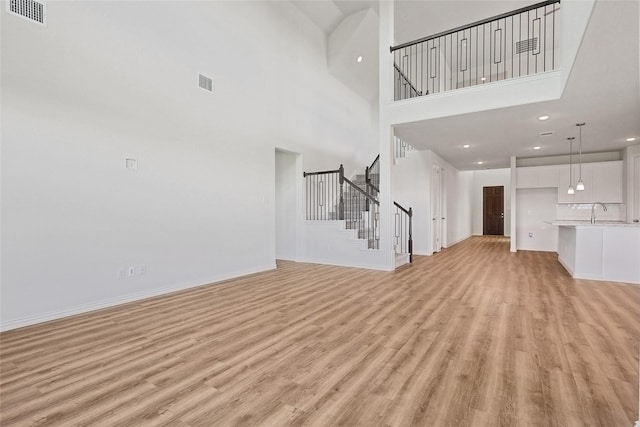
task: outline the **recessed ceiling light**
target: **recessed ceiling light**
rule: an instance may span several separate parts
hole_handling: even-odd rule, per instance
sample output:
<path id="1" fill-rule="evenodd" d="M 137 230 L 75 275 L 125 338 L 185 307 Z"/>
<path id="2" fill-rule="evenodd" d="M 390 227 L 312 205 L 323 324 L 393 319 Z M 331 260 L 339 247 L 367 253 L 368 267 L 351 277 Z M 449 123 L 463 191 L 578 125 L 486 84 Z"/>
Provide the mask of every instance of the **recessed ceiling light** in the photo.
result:
<path id="1" fill-rule="evenodd" d="M 480 80 L 484 82 L 485 80 L 486 82 L 486 77 L 482 77 Z"/>
<path id="2" fill-rule="evenodd" d="M 470 145 L 468 144 L 464 144 L 462 147 L 465 149 L 470 148 Z"/>
<path id="3" fill-rule="evenodd" d="M 632 142 L 636 140 L 636 137 L 631 137 L 624 139 L 628 142 Z"/>
<path id="4" fill-rule="evenodd" d="M 543 121 L 547 120 L 548 118 L 549 120 L 549 116 L 547 115 L 541 115 L 543 116 L 539 116 L 538 119 L 538 120 Z"/>
<path id="5" fill-rule="evenodd" d="M 485 162 L 481 161 L 478 161 L 477 164 L 479 165 L 481 165 Z"/>
<path id="6" fill-rule="evenodd" d="M 363 58 L 362 56 L 358 56 L 357 58 L 357 62 L 359 63 L 362 62 Z"/>
<path id="7" fill-rule="evenodd" d="M 541 148 L 541 146 L 534 146 L 533 149 L 536 150 L 540 150 Z"/>

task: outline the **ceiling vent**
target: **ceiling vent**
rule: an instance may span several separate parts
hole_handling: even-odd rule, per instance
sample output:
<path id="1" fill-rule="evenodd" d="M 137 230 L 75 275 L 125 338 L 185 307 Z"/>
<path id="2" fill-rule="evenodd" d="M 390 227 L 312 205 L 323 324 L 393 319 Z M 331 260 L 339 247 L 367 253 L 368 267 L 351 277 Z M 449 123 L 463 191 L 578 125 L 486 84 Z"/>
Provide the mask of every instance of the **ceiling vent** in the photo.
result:
<path id="1" fill-rule="evenodd" d="M 213 83 L 212 79 L 208 77 L 201 74 L 199 74 L 199 87 L 210 92 L 214 91 L 213 90 Z"/>
<path id="2" fill-rule="evenodd" d="M 520 54 L 531 51 L 537 51 L 538 47 L 538 39 L 539 38 L 536 37 L 521 41 L 515 43 L 515 49 L 517 54 Z"/>
<path id="3" fill-rule="evenodd" d="M 7 8 L 10 13 L 14 14 L 30 21 L 45 25 L 46 25 L 45 18 L 46 9 L 43 1 L 25 0 L 9 0 L 7 3 Z"/>
<path id="4" fill-rule="evenodd" d="M 539 137 L 542 137 L 554 135 L 552 134 L 555 132 L 551 131 L 547 131 L 545 132 L 541 132 L 539 133 Z"/>

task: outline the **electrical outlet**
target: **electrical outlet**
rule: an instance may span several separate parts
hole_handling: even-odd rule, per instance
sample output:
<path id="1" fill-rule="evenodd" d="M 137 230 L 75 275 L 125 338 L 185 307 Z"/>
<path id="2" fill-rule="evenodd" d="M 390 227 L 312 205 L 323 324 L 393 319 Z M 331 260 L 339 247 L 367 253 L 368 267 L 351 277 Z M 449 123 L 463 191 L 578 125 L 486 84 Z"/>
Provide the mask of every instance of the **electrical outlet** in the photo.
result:
<path id="1" fill-rule="evenodd" d="M 135 275 L 135 267 L 131 266 L 127 268 L 127 276 L 130 277 Z"/>
<path id="2" fill-rule="evenodd" d="M 118 279 L 124 279 L 126 274 L 125 269 L 126 268 L 120 268 L 117 270 L 116 277 Z"/>
<path id="3" fill-rule="evenodd" d="M 142 275 L 146 274 L 146 265 L 144 264 L 140 264 L 138 270 L 140 275 Z"/>
<path id="4" fill-rule="evenodd" d="M 530 239 L 531 238 L 532 238 L 534 234 L 531 232 L 529 234 Z"/>

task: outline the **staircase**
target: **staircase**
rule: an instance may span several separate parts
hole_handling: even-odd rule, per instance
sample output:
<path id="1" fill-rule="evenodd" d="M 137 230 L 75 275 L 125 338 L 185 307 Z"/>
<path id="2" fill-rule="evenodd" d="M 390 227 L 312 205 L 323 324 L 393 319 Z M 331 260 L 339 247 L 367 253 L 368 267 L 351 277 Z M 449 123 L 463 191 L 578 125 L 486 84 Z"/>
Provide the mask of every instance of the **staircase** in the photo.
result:
<path id="1" fill-rule="evenodd" d="M 306 193 L 305 220 L 310 221 L 344 221 L 344 230 L 351 230 L 355 231 L 354 235 L 358 240 L 366 242 L 364 246 L 367 250 L 380 250 L 380 215 L 378 198 L 380 181 L 380 161 L 378 155 L 369 167 L 365 168 L 365 174 L 356 174 L 353 181 L 344 176 L 344 168 L 341 164 L 337 170 L 304 173 Z M 412 261 L 412 234 L 411 227 L 412 209 L 406 209 L 394 201 L 395 210 L 393 244 L 397 259 L 396 266 Z M 404 157 L 404 150 L 396 152 Z M 327 244 L 328 250 L 332 244 Z"/>
<path id="2" fill-rule="evenodd" d="M 350 229 L 357 230 L 357 238 L 367 240 L 367 249 L 379 249 L 379 211 L 376 209 L 372 209 L 373 200 L 361 197 L 364 194 L 370 194 L 364 174 L 358 174 L 352 182 L 355 186 L 347 186 L 344 193 L 344 198 L 352 202 L 345 203 L 344 208 L 345 228 Z M 376 195 L 372 197 L 377 200 L 377 191 Z"/>

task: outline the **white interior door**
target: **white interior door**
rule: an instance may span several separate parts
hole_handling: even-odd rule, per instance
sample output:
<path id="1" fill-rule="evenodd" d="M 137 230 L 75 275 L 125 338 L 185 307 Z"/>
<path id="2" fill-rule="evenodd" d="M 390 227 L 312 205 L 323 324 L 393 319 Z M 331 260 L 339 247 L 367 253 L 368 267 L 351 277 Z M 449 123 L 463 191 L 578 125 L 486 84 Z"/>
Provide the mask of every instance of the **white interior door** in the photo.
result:
<path id="1" fill-rule="evenodd" d="M 431 188 L 431 210 L 432 228 L 431 226 L 432 234 L 432 252 L 435 253 L 440 251 L 441 247 L 441 208 L 440 210 L 441 202 L 441 179 L 440 166 L 434 163 L 432 167 Z"/>
<path id="2" fill-rule="evenodd" d="M 440 170 L 440 220 L 441 218 L 440 227 L 440 237 L 439 250 L 443 247 L 447 248 L 447 203 L 446 178 L 446 171 L 443 167 Z"/>
<path id="3" fill-rule="evenodd" d="M 633 198 L 634 204 L 633 217 L 631 218 L 633 222 L 640 222 L 640 156 L 636 156 L 634 160 L 634 170 L 633 193 Z"/>

